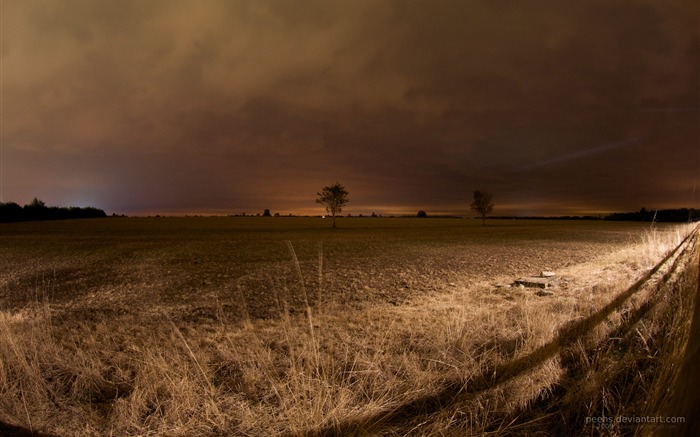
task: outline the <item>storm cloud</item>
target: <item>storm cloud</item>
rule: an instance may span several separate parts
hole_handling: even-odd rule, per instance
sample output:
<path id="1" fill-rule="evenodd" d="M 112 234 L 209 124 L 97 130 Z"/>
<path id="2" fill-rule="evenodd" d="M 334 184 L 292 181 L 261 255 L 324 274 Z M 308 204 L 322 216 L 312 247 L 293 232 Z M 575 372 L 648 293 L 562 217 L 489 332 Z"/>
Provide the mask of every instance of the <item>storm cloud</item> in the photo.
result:
<path id="1" fill-rule="evenodd" d="M 700 4 L 692 1 L 561 2 L 475 1 L 339 1 L 197 1 L 99 2 L 6 0 L 2 2 L 2 200 L 24 203 L 37 195 L 49 204 L 93 206 L 120 213 L 205 213 L 272 212 L 321 213 L 314 196 L 321 187 L 339 180 L 351 193 L 347 213 L 414 213 L 418 211 L 466 214 L 473 189 L 492 191 L 498 214 L 584 214 L 645 208 L 700 207 L 697 183 L 700 172 Z"/>

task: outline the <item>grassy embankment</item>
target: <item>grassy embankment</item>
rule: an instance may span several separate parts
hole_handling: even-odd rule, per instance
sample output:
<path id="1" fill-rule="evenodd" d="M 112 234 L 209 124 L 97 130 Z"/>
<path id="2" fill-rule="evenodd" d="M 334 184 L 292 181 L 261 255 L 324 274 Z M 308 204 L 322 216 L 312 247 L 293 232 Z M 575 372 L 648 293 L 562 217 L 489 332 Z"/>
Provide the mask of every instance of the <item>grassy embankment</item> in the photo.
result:
<path id="1" fill-rule="evenodd" d="M 528 289 L 500 288 L 481 282 L 445 293 L 434 293 L 399 305 L 374 301 L 349 307 L 334 298 L 325 299 L 323 249 L 319 247 L 314 289 L 307 287 L 293 245 L 289 246 L 290 271 L 308 303 L 304 313 L 291 313 L 287 288 L 271 280 L 277 318 L 263 321 L 245 314 L 250 305 L 241 291 L 242 313 L 233 318 L 223 305 L 212 322 L 191 324 L 175 322 L 170 307 L 154 307 L 104 318 L 64 320 L 48 300 L 51 283 L 38 284 L 32 305 L 0 312 L 0 421 L 62 435 L 169 435 L 220 434 L 259 435 L 338 430 L 417 434 L 527 431 L 586 430 L 585 416 L 652 412 L 662 408 L 675 374 L 669 363 L 677 363 L 684 347 L 698 273 L 678 269 L 664 278 L 664 268 L 586 332 L 566 331 L 573 321 L 590 319 L 681 242 L 687 231 L 677 228 L 671 232 L 649 232 L 646 241 L 557 272 L 568 281 L 551 297 L 537 297 Z M 640 403 L 640 389 L 651 402 Z"/>

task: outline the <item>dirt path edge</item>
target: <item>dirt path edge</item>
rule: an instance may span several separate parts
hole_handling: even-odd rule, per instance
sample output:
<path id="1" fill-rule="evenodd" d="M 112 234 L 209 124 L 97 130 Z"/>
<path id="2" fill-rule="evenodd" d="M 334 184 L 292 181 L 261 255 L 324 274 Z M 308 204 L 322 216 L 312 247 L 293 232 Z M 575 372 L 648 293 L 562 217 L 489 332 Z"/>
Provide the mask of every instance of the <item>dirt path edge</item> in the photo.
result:
<path id="1" fill-rule="evenodd" d="M 700 418 L 696 417 L 700 409 L 700 393 L 697 389 L 700 385 L 700 372 L 697 367 L 700 362 L 700 250 L 698 250 L 698 279 L 693 318 L 690 330 L 688 343 L 677 381 L 677 387 L 665 415 L 669 417 L 683 417 L 685 422 L 677 424 L 677 427 L 666 429 L 660 434 L 664 436 L 691 435 L 700 436 Z"/>

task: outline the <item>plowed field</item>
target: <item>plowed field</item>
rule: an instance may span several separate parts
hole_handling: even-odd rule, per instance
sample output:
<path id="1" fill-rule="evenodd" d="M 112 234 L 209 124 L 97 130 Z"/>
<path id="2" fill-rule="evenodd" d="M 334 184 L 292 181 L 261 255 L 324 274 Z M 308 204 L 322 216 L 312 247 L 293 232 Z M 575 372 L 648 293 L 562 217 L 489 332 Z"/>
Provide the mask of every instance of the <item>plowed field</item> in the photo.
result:
<path id="1" fill-rule="evenodd" d="M 479 220 L 453 219 L 356 218 L 339 220 L 339 229 L 330 229 L 328 220 L 317 218 L 218 218 L 115 218 L 96 220 L 2 224 L 0 228 L 0 303 L 6 309 L 21 306 L 43 294 L 55 305 L 100 310 L 108 306 L 126 311 L 157 305 L 191 306 L 187 318 L 212 316 L 215 298 L 226 308 L 239 306 L 243 293 L 251 318 L 268 318 L 278 314 L 274 292 L 288 291 L 292 312 L 302 307 L 303 299 L 287 241 L 291 242 L 299 261 L 311 304 L 318 298 L 320 257 L 322 299 L 335 299 L 348 303 L 376 299 L 398 304 L 417 294 L 445 291 L 477 281 L 508 283 L 517 277 L 573 265 L 639 242 L 648 225 L 624 223 L 557 221 L 493 221 L 482 227 Z"/>

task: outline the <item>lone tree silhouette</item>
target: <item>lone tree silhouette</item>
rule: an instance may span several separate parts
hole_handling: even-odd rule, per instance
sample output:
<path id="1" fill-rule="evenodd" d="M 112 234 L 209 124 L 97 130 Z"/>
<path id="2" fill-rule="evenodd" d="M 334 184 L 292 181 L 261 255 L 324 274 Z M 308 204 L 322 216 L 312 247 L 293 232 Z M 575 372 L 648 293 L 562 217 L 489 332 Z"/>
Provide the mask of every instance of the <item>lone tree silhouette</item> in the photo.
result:
<path id="1" fill-rule="evenodd" d="M 45 208 L 46 206 L 45 202 L 41 200 L 36 197 L 34 197 L 30 204 L 27 205 L 27 207 L 34 208 Z"/>
<path id="2" fill-rule="evenodd" d="M 482 217 L 482 226 L 485 222 L 486 215 L 492 212 L 494 205 L 492 202 L 492 197 L 491 193 L 479 190 L 473 192 L 474 200 L 471 204 L 471 209 L 478 211 Z"/>
<path id="3" fill-rule="evenodd" d="M 316 202 L 325 206 L 327 213 L 331 215 L 333 219 L 333 228 L 336 228 L 335 216 L 342 211 L 342 207 L 349 202 L 347 197 L 349 193 L 341 184 L 336 182 L 335 184 L 324 187 L 320 193 L 317 193 L 318 197 Z"/>

